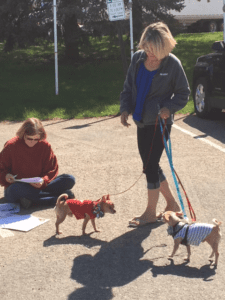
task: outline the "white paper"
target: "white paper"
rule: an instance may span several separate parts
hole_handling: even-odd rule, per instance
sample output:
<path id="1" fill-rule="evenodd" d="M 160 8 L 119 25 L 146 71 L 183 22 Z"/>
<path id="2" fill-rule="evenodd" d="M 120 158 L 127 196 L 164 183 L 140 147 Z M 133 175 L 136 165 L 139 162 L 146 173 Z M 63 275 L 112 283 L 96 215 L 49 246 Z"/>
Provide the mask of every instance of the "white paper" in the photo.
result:
<path id="1" fill-rule="evenodd" d="M 0 228 L 13 229 L 13 230 L 26 231 L 26 232 L 38 226 L 43 224 L 48 221 L 50 220 L 36 217 L 31 215 L 14 215 L 6 218 L 0 218 Z"/>
<path id="2" fill-rule="evenodd" d="M 42 183 L 43 181 L 44 180 L 40 177 L 34 177 L 32 178 L 25 178 L 19 179 L 15 179 L 13 180 L 19 182 L 32 183 Z"/>

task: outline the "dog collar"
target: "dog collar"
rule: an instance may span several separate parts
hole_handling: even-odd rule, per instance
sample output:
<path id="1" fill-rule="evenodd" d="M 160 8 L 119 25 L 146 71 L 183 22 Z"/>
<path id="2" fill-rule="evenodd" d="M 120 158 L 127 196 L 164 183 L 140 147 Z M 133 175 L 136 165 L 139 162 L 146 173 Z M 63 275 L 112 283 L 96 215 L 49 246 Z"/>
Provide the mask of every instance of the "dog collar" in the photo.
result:
<path id="1" fill-rule="evenodd" d="M 95 214 L 97 218 L 101 218 L 104 217 L 104 213 L 101 209 L 100 203 L 95 203 L 93 209 L 94 207 L 93 214 Z"/>
<path id="2" fill-rule="evenodd" d="M 173 226 L 168 226 L 167 230 L 168 234 L 168 235 L 172 235 L 173 237 L 187 224 L 182 225 L 184 224 L 180 224 L 180 222 L 179 222 Z"/>

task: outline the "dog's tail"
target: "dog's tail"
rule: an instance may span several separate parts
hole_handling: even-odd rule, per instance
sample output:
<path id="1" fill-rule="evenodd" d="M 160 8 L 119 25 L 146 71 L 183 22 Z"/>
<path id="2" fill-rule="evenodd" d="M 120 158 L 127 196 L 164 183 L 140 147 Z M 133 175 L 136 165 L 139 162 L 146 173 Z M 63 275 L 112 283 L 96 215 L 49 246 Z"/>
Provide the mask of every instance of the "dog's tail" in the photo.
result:
<path id="1" fill-rule="evenodd" d="M 56 202 L 56 206 L 60 206 L 61 203 L 59 202 L 63 201 L 62 205 L 63 203 L 64 205 L 65 200 L 68 199 L 68 195 L 67 194 L 63 194 L 59 196 Z"/>
<path id="2" fill-rule="evenodd" d="M 212 220 L 215 225 L 219 227 L 222 223 L 223 222 L 217 221 L 218 220 L 214 218 L 213 220 Z"/>

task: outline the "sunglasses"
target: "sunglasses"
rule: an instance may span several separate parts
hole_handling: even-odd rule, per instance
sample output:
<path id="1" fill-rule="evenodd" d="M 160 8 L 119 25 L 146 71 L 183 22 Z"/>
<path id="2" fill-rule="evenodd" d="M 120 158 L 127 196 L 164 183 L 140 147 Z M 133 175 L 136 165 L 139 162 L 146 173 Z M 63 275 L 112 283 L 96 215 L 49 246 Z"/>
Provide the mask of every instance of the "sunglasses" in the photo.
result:
<path id="1" fill-rule="evenodd" d="M 27 140 L 30 141 L 35 141 L 36 142 L 40 140 L 41 139 L 34 139 L 26 137 Z"/>

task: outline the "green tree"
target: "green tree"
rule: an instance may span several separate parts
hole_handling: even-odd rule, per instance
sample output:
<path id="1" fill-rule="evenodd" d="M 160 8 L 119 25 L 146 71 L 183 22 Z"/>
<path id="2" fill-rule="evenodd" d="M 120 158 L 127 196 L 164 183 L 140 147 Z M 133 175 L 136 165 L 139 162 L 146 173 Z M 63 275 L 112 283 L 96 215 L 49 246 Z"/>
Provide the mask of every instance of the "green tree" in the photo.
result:
<path id="1" fill-rule="evenodd" d="M 170 30 L 171 28 L 173 32 L 175 28 L 176 21 L 169 11 L 172 10 L 181 11 L 184 7 L 184 0 L 159 0 L 155 1 L 151 0 L 133 0 L 133 16 L 134 36 L 134 40 L 138 41 L 144 28 L 153 22 L 159 21 L 163 21 L 170 26 Z"/>
<path id="2" fill-rule="evenodd" d="M 52 34 L 53 25 L 52 0 L 0 0 L 0 39 L 6 41 L 4 51 L 11 51 L 15 45 L 22 47 L 35 43 L 36 37 L 49 38 L 50 33 Z M 58 34 L 62 33 L 62 35 L 65 45 L 65 56 L 71 59 L 79 60 L 79 45 L 88 43 L 87 33 L 79 27 L 78 22 L 80 21 L 90 29 L 91 34 L 98 32 L 100 36 L 103 34 L 109 34 L 114 38 L 118 33 L 118 29 L 117 22 L 109 22 L 108 18 L 106 0 L 57 0 L 58 10 L 57 14 L 58 26 Z M 144 27 L 152 22 L 162 20 L 169 24 L 173 20 L 173 16 L 170 15 L 168 11 L 172 9 L 179 11 L 184 7 L 184 0 L 133 0 L 133 10 L 134 40 L 138 41 Z M 129 23 L 124 21 L 122 28 L 123 32 L 129 32 Z M 129 0 L 124 0 L 125 8 L 128 9 L 128 4 Z"/>
<path id="3" fill-rule="evenodd" d="M 0 38 L 2 41 L 6 41 L 4 48 L 5 52 L 11 51 L 16 44 L 21 48 L 23 48 L 30 44 L 34 44 L 36 38 L 41 37 L 46 38 L 48 33 L 48 26 L 50 22 L 48 18 L 49 10 L 43 9 L 40 7 L 39 9 L 35 8 L 34 1 L 32 0 L 1 0 L 0 5 Z"/>

